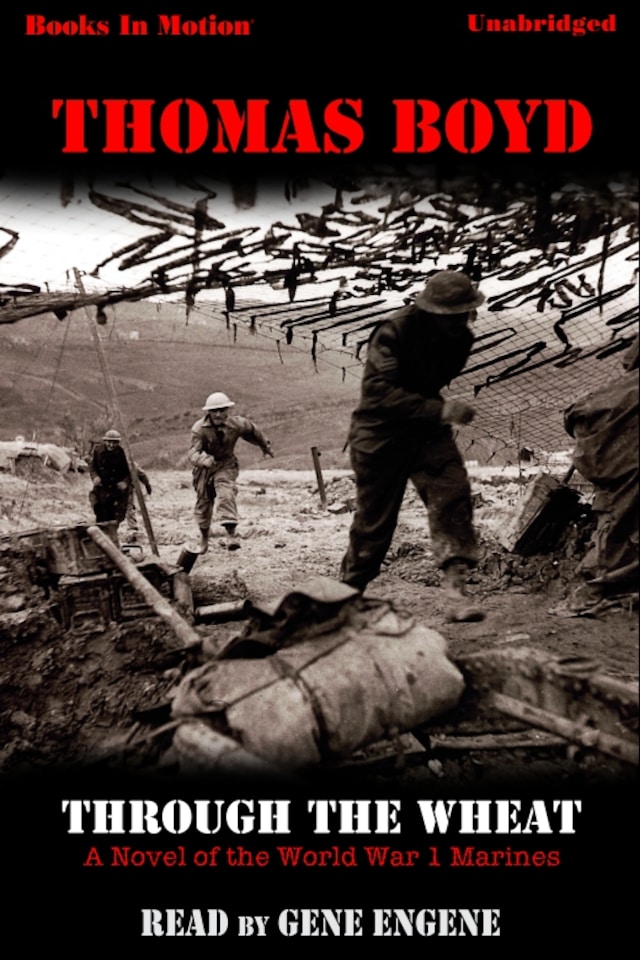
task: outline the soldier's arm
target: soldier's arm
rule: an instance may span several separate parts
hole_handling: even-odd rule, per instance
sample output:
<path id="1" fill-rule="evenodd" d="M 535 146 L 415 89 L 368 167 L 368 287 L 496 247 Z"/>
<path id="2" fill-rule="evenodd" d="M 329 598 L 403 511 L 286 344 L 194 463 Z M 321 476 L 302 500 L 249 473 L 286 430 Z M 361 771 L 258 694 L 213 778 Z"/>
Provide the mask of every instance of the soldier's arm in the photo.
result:
<path id="1" fill-rule="evenodd" d="M 273 456 L 270 440 L 266 436 L 254 423 L 243 418 L 243 421 L 240 435 L 245 440 L 250 443 L 259 447 L 265 456 Z"/>
<path id="2" fill-rule="evenodd" d="M 439 398 L 426 398 L 421 394 L 406 390 L 400 383 L 400 374 L 396 334 L 391 325 L 386 325 L 377 332 L 370 345 L 367 360 L 367 366 L 363 383 L 363 398 L 365 405 L 375 409 L 377 415 L 392 418 L 417 419 L 430 423 L 440 422 L 444 402 Z"/>
<path id="3" fill-rule="evenodd" d="M 96 450 L 95 447 L 89 460 L 88 465 L 90 476 L 95 486 L 99 484 L 101 480 L 98 468 L 98 464 L 96 454 Z"/>
<path id="4" fill-rule="evenodd" d="M 152 490 L 149 478 L 147 474 L 138 464 L 134 463 L 134 467 L 138 478 L 140 482 L 145 488 L 149 496 L 151 494 Z"/>
<path id="5" fill-rule="evenodd" d="M 128 489 L 132 483 L 131 472 L 125 451 L 121 448 L 119 448 L 119 467 L 118 474 L 120 479 L 116 481 L 116 486 L 120 491 L 124 491 Z"/>
<path id="6" fill-rule="evenodd" d="M 203 441 L 202 436 L 197 429 L 192 430 L 188 458 L 189 462 L 195 467 L 211 467 L 215 461 L 213 457 L 204 451 L 203 446 Z"/>

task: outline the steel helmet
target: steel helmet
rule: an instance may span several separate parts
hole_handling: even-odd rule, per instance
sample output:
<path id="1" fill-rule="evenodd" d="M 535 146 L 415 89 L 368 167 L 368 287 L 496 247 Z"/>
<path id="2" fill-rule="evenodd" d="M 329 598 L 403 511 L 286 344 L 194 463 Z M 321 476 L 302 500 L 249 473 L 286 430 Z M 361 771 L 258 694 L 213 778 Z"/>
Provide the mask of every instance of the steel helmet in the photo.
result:
<path id="1" fill-rule="evenodd" d="M 208 396 L 205 404 L 202 409 L 205 410 L 210 410 L 226 408 L 233 406 L 234 402 L 230 401 L 226 394 L 219 392 L 214 392 Z"/>
<path id="2" fill-rule="evenodd" d="M 103 441 L 111 441 L 120 442 L 121 440 L 121 435 L 117 430 L 111 429 L 107 431 L 103 437 L 102 436 Z"/>

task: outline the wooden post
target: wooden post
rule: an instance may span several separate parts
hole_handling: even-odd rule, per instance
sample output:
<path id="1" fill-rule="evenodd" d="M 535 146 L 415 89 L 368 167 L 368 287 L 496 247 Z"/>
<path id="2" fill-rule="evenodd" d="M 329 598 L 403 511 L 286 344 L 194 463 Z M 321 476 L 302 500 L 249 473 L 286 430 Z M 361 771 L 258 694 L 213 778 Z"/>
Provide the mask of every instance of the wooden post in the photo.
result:
<path id="1" fill-rule="evenodd" d="M 506 714 L 561 736 L 579 745 L 600 751 L 615 758 L 639 765 L 639 751 L 637 742 L 620 738 L 583 723 L 553 714 L 548 711 L 500 693 L 494 693 L 494 703 L 497 709 Z"/>
<path id="2" fill-rule="evenodd" d="M 320 464 L 320 452 L 316 446 L 311 447 L 311 452 L 318 485 L 318 489 L 320 498 L 320 502 L 323 509 L 327 510 L 327 500 L 325 487 Z"/>
<path id="3" fill-rule="evenodd" d="M 237 601 L 221 602 L 214 604 L 196 607 L 194 613 L 197 622 L 225 622 L 239 620 L 248 619 L 249 614 L 244 600 Z"/>
<path id="4" fill-rule="evenodd" d="M 201 642 L 201 637 L 191 626 L 171 605 L 140 572 L 134 564 L 126 557 L 106 534 L 96 526 L 89 526 L 86 531 L 91 538 L 115 564 L 125 577 L 161 619 L 167 623 L 186 647 L 199 646 Z"/>
<path id="5" fill-rule="evenodd" d="M 85 311 L 96 347 L 99 361 L 107 389 L 110 403 L 113 409 L 117 428 L 122 437 L 122 444 L 126 455 L 134 491 L 140 508 L 145 528 L 153 555 L 160 555 L 156 542 L 150 519 L 133 459 L 123 418 L 118 404 L 114 385 L 106 359 L 95 321 L 91 317 L 86 306 Z M 85 293 L 80 274 L 78 270 L 74 268 L 76 284 L 81 294 Z"/>

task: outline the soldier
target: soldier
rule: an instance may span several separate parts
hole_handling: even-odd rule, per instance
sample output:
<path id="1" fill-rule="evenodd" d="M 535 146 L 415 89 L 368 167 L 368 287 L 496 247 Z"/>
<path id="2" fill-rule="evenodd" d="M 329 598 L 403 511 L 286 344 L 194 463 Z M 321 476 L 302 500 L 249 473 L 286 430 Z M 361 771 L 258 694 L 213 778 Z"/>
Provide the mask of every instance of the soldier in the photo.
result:
<path id="1" fill-rule="evenodd" d="M 223 392 L 213 392 L 207 399 L 203 408 L 205 415 L 192 426 L 189 460 L 193 466 L 193 483 L 196 493 L 195 517 L 200 533 L 199 551 L 204 554 L 208 547 L 209 534 L 215 500 L 216 506 L 216 517 L 225 530 L 225 546 L 230 550 L 238 549 L 240 545 L 236 535 L 238 518 L 236 500 L 239 465 L 234 452 L 237 441 L 242 439 L 261 448 L 264 456 L 273 456 L 270 442 L 251 420 L 238 415 L 231 415 L 229 411 L 234 404 Z"/>
<path id="2" fill-rule="evenodd" d="M 621 374 L 578 400 L 564 411 L 565 429 L 576 441 L 573 453 L 573 466 L 593 485 L 595 494 L 591 506 L 596 525 L 590 548 L 578 567 L 586 582 L 574 591 L 568 602 L 569 610 L 581 612 L 601 607 L 638 603 L 639 541 L 639 399 L 638 376 L 640 339 L 637 335 L 623 357 Z"/>
<path id="3" fill-rule="evenodd" d="M 352 416 L 349 438 L 351 459 L 357 486 L 357 507 L 350 533 L 349 547 L 342 561 L 341 580 L 361 590 L 377 576 L 392 540 L 407 483 L 410 478 L 428 510 L 432 552 L 442 573 L 449 606 L 446 617 L 452 621 L 482 620 L 483 612 L 466 598 L 467 573 L 477 563 L 477 543 L 472 521 L 471 492 L 465 465 L 453 438 L 451 424 L 466 424 L 474 417 L 474 409 L 462 399 L 443 399 L 439 392 L 464 369 L 474 338 L 468 324 L 484 298 L 464 273 L 446 270 L 435 274 L 414 301 L 377 325 L 370 340 L 361 388 L 361 401 Z"/>
<path id="4" fill-rule="evenodd" d="M 121 445 L 121 437 L 117 430 L 111 429 L 106 431 L 100 443 L 95 446 L 89 463 L 89 470 L 92 481 L 92 489 L 90 493 L 90 501 L 98 523 L 114 521 L 119 525 L 125 518 L 131 485 L 131 476 L 125 452 Z"/>

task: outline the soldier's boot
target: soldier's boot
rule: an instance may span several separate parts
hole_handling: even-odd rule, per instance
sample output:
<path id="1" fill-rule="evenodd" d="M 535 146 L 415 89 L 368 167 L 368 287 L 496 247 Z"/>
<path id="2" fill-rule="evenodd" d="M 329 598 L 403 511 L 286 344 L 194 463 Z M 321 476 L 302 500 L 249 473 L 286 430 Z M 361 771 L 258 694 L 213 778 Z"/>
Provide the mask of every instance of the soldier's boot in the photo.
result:
<path id="1" fill-rule="evenodd" d="M 200 537 L 198 545 L 198 549 L 201 555 L 207 552 L 209 544 L 209 528 L 200 528 Z"/>
<path id="2" fill-rule="evenodd" d="M 232 551 L 240 548 L 240 543 L 236 535 L 236 523 L 226 523 L 223 524 L 226 534 L 225 540 L 222 542 L 226 549 Z"/>
<path id="3" fill-rule="evenodd" d="M 453 560 L 443 570 L 443 586 L 447 601 L 445 615 L 447 622 L 475 622 L 484 620 L 485 614 L 481 607 L 470 599 L 467 594 L 467 581 L 469 566 L 464 561 Z"/>

